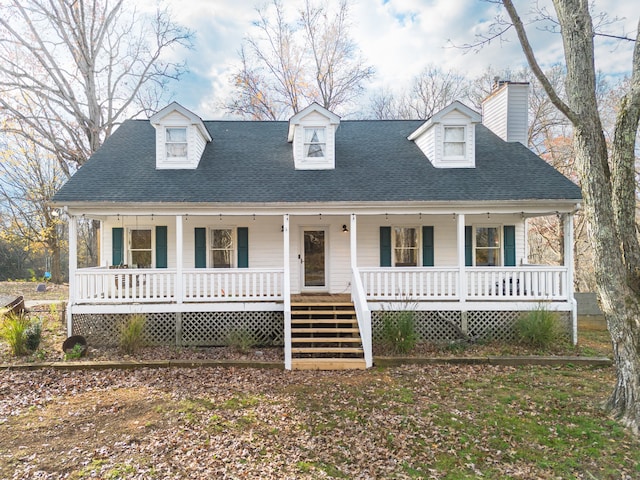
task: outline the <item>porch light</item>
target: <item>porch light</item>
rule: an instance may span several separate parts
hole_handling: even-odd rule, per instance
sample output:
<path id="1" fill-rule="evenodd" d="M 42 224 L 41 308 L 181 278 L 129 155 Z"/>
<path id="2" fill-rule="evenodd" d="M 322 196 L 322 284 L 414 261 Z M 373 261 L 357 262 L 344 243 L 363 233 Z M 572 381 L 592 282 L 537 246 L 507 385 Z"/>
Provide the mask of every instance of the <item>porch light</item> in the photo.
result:
<path id="1" fill-rule="evenodd" d="M 348 233 L 349 230 L 348 229 L 346 225 L 347 224 L 343 224 L 342 228 L 342 232 L 344 233 Z"/>

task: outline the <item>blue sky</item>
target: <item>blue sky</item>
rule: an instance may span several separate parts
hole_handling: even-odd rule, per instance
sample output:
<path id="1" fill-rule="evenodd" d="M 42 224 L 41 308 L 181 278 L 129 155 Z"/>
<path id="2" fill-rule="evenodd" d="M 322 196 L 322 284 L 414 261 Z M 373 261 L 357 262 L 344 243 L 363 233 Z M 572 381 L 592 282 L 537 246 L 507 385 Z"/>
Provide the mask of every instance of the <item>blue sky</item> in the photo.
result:
<path id="1" fill-rule="evenodd" d="M 454 46 L 475 42 L 477 33 L 486 31 L 499 11 L 497 5 L 480 0 L 354 0 L 351 7 L 352 35 L 370 64 L 375 67 L 376 76 L 369 86 L 370 91 L 380 87 L 397 88 L 407 85 L 416 74 L 429 64 L 435 64 L 444 69 L 452 68 L 470 76 L 479 75 L 490 66 L 498 70 L 508 67 L 516 69 L 524 64 L 523 54 L 514 34 L 508 34 L 506 42 L 494 41 L 479 52 L 467 51 Z M 195 50 L 174 52 L 176 56 L 187 61 L 190 71 L 175 87 L 174 99 L 204 118 L 219 118 L 223 116 L 218 104 L 230 93 L 229 76 L 236 64 L 243 37 L 251 31 L 252 23 L 257 17 L 255 8 L 265 4 L 266 0 L 165 0 L 176 20 L 195 31 Z M 599 39 L 597 43 L 597 67 L 608 74 L 616 76 L 627 74 L 630 70 L 632 42 L 618 42 Z M 607 27 L 610 33 L 624 33 L 635 36 L 639 11 L 634 0 L 595 0 L 595 9 L 621 19 L 617 24 Z M 550 66 L 562 60 L 563 53 L 560 36 L 531 26 L 528 32 L 543 67 Z M 533 2 L 515 0 L 521 16 L 525 18 Z M 295 9 L 303 0 L 285 0 L 287 8 Z M 539 0 L 539 4 L 552 10 L 550 0 Z"/>

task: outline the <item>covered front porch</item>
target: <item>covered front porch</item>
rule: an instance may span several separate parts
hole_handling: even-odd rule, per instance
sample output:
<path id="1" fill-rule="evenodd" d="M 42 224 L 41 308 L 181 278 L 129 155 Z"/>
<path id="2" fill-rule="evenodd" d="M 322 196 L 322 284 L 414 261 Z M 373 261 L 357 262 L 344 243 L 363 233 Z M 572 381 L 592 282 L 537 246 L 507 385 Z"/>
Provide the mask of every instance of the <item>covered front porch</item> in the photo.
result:
<path id="1" fill-rule="evenodd" d="M 329 211 L 318 214 L 303 212 L 258 215 L 245 213 L 172 215 L 140 212 L 127 216 L 110 214 L 101 216 L 103 245 L 107 244 L 109 226 L 139 226 L 143 217 L 169 228 L 167 247 L 169 260 L 165 267 L 110 264 L 108 255 L 103 253 L 101 267 L 77 268 L 76 246 L 77 216 L 70 214 L 70 296 L 68 312 L 68 332 L 74 333 L 74 317 L 139 313 L 155 315 L 192 315 L 195 323 L 203 314 L 254 315 L 263 311 L 271 323 L 280 322 L 281 334 L 268 334 L 283 341 L 285 353 L 285 368 L 291 368 L 291 295 L 303 293 L 347 293 L 352 300 L 367 367 L 372 365 L 373 329 L 378 313 L 384 310 L 409 308 L 424 312 L 463 312 L 458 328 L 468 331 L 467 312 L 515 312 L 536 309 L 543 302 L 551 309 L 567 313 L 572 320 L 571 335 L 576 338 L 576 311 L 573 297 L 572 214 L 565 211 L 565 257 L 563 266 L 530 265 L 522 261 L 510 266 L 500 264 L 489 266 L 469 265 L 469 224 L 507 224 L 541 212 L 496 211 L 490 214 L 477 212 L 434 212 L 350 213 Z M 196 267 L 191 257 L 196 257 L 191 230 L 220 224 L 249 228 L 248 265 L 219 268 L 209 265 Z M 413 266 L 384 266 L 378 243 L 378 231 L 394 224 L 407 225 L 424 236 L 424 225 L 430 225 L 434 247 L 430 253 L 423 249 L 417 255 L 420 263 Z M 311 285 L 305 285 L 306 272 L 312 259 L 305 242 L 309 231 L 322 233 L 322 248 L 313 265 L 321 261 L 323 280 L 318 282 L 316 270 Z M 526 259 L 526 245 L 519 245 L 517 256 Z M 494 258 L 503 258 L 506 248 L 501 243 Z M 516 226 L 516 232 L 525 232 L 525 226 Z M 405 252 L 393 253 L 405 259 Z"/>

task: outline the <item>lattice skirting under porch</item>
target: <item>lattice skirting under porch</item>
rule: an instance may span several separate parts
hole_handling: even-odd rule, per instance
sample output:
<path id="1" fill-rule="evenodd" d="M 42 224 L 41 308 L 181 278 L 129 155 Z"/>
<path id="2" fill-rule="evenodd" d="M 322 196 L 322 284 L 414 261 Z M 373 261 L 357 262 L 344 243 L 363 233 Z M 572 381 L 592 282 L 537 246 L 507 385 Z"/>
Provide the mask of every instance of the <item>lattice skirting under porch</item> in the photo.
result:
<path id="1" fill-rule="evenodd" d="M 418 341 L 441 343 L 446 343 L 462 339 L 465 335 L 474 340 L 490 341 L 492 340 L 509 342 L 515 339 L 514 324 L 523 312 L 517 311 L 472 311 L 465 314 L 459 311 L 414 311 L 414 323 Z M 384 315 L 390 315 L 395 318 L 405 312 L 389 311 L 372 311 L 372 332 L 374 342 L 380 342 L 383 338 L 382 331 Z M 560 321 L 564 331 L 569 335 L 571 331 L 571 316 L 569 312 L 558 312 Z"/>
<path id="2" fill-rule="evenodd" d="M 228 345 L 230 336 L 238 333 L 251 335 L 259 346 L 283 346 L 284 324 L 282 312 L 191 312 L 187 313 L 147 313 L 144 340 L 150 345 L 211 346 L 221 346 Z M 512 341 L 514 337 L 514 324 L 522 313 L 517 311 L 472 311 L 465 314 L 458 311 L 414 311 L 414 324 L 419 341 L 441 343 L 459 340 L 465 335 L 476 340 Z M 73 314 L 73 335 L 84 335 L 92 345 L 113 346 L 118 344 L 118 334 L 120 326 L 129 316 L 124 314 Z M 382 341 L 383 314 L 398 316 L 401 312 L 385 311 L 372 311 L 372 330 L 374 342 Z M 571 329 L 571 316 L 569 312 L 559 312 L 561 322 L 569 336 Z"/>
<path id="3" fill-rule="evenodd" d="M 232 334 L 250 334 L 258 346 L 272 345 L 279 346 L 283 345 L 284 320 L 282 312 L 190 312 L 188 313 L 147 313 L 144 334 L 144 339 L 147 345 L 212 346 L 222 346 L 227 345 Z M 91 345 L 114 346 L 118 344 L 120 326 L 130 316 L 123 314 L 74 314 L 73 319 L 73 335 L 83 335 Z"/>

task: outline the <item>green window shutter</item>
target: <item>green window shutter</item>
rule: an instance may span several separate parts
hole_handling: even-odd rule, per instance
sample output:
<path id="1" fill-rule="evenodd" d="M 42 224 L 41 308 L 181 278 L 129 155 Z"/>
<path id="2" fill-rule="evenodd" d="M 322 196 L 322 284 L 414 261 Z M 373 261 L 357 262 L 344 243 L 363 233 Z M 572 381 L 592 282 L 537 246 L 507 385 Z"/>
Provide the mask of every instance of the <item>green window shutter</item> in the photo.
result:
<path id="1" fill-rule="evenodd" d="M 248 242 L 248 227 L 239 227 L 237 230 L 237 264 L 238 268 L 248 268 L 249 243 Z"/>
<path id="2" fill-rule="evenodd" d="M 422 236 L 423 258 L 423 266 L 434 266 L 434 226 L 422 226 Z"/>
<path id="3" fill-rule="evenodd" d="M 515 229 L 515 225 L 506 225 L 503 227 L 504 235 L 504 266 L 516 266 L 516 248 Z"/>
<path id="4" fill-rule="evenodd" d="M 391 227 L 387 226 L 382 226 L 384 227 L 380 227 L 380 267 L 387 267 L 391 266 Z"/>
<path id="5" fill-rule="evenodd" d="M 156 268 L 167 268 L 167 251 L 168 247 L 167 242 L 167 226 L 156 226 Z"/>
<path id="6" fill-rule="evenodd" d="M 465 266 L 473 266 L 473 230 L 472 226 L 465 226 Z"/>
<path id="7" fill-rule="evenodd" d="M 112 265 L 117 266 L 123 264 L 124 260 L 124 229 L 121 227 L 113 227 L 112 230 Z"/>
<path id="8" fill-rule="evenodd" d="M 206 259 L 207 255 L 206 240 L 206 228 L 195 228 L 195 268 L 206 268 Z"/>

